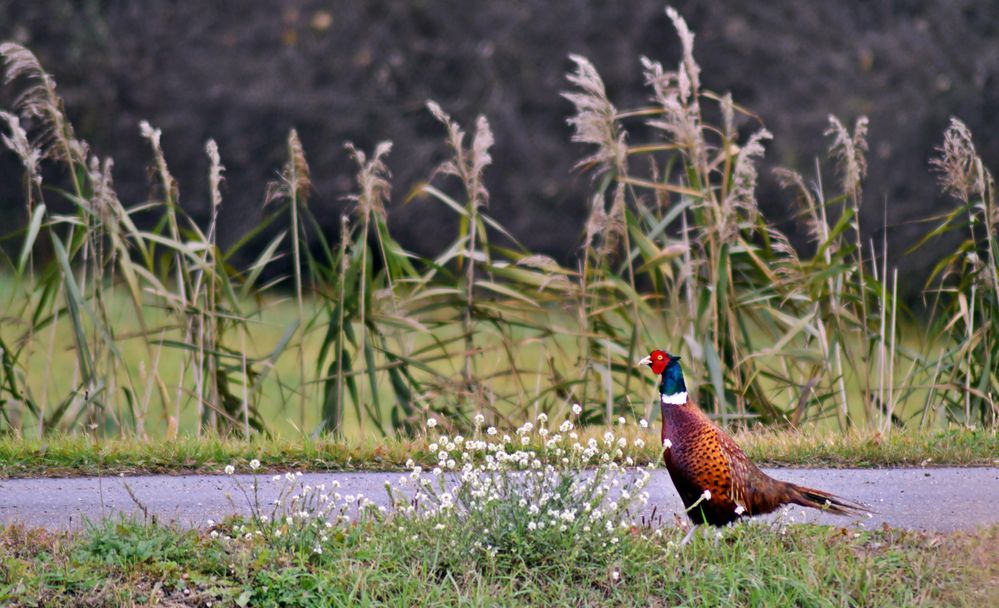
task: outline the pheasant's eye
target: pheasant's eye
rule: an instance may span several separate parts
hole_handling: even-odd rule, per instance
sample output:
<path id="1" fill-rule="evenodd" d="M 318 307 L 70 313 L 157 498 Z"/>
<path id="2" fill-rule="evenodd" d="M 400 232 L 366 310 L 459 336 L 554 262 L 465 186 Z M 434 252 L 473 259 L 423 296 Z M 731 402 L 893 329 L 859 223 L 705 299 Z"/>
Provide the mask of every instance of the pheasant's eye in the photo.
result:
<path id="1" fill-rule="evenodd" d="M 660 360 L 664 359 L 663 358 L 663 356 L 661 355 L 657 355 L 657 359 Z"/>

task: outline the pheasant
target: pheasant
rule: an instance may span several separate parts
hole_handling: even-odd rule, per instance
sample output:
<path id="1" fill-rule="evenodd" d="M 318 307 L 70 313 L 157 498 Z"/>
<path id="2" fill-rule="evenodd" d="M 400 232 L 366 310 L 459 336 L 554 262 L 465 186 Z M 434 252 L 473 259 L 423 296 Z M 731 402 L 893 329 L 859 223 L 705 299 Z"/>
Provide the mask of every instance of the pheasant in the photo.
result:
<path id="1" fill-rule="evenodd" d="M 709 419 L 688 397 L 679 358 L 660 350 L 655 350 L 638 363 L 649 365 L 653 372 L 662 378 L 660 386 L 662 422 L 662 437 L 665 465 L 694 525 L 683 542 L 688 541 L 697 525 L 705 523 L 720 527 L 741 518 L 772 512 L 787 503 L 824 510 L 839 515 L 855 515 L 870 511 L 862 505 L 822 491 L 773 479 L 752 463 L 731 437 Z"/>

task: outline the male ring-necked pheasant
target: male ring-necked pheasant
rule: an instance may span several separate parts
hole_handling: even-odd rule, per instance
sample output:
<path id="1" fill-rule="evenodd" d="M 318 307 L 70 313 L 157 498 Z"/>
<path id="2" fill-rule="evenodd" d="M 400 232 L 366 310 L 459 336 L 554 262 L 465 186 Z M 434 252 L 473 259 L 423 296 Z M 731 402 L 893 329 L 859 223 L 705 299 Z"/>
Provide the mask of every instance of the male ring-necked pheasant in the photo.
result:
<path id="1" fill-rule="evenodd" d="M 693 523 L 697 525 L 704 523 L 721 526 L 743 517 L 769 513 L 786 504 L 794 504 L 823 510 L 840 515 L 855 515 L 868 511 L 864 506 L 828 493 L 771 478 L 752 463 L 731 437 L 715 424 L 688 397 L 679 358 L 660 350 L 656 350 L 638 363 L 649 365 L 654 373 L 661 376 L 660 392 L 661 396 L 662 432 L 665 465 Z"/>

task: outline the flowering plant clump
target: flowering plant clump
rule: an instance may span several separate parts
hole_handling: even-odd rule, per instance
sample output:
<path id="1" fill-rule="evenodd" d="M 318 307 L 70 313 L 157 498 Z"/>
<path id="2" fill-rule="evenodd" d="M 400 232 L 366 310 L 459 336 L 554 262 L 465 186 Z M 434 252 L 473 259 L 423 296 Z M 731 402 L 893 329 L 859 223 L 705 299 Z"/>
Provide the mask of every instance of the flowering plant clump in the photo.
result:
<path id="1" fill-rule="evenodd" d="M 277 497 L 262 499 L 257 467 L 252 462 L 253 482 L 248 486 L 233 477 L 249 506 L 250 518 L 213 528 L 212 535 L 233 542 L 263 542 L 274 548 L 290 548 L 319 560 L 328 544 L 376 529 L 395 537 L 401 546 L 434 545 L 443 567 L 460 569 L 472 564 L 488 567 L 516 564 L 542 568 L 556 551 L 564 559 L 615 560 L 625 534 L 645 534 L 648 526 L 639 526 L 638 514 L 648 501 L 649 467 L 639 466 L 633 458 L 646 444 L 640 436 L 628 437 L 624 422 L 599 437 L 584 437 L 577 428 L 578 414 L 557 423 L 542 414 L 508 434 L 486 425 L 483 415 L 475 415 L 472 436 L 448 435 L 437 419 L 428 419 L 428 444 L 437 461 L 429 470 L 411 460 L 407 464 L 408 472 L 386 485 L 388 506 L 379 506 L 366 496 L 339 493 L 339 483 L 305 485 L 300 472 L 273 476 L 270 481 L 278 486 Z M 233 476 L 236 467 L 228 465 L 224 472 Z"/>
<path id="2" fill-rule="evenodd" d="M 581 439 L 572 419 L 550 424 L 558 431 L 549 430 L 548 416 L 540 414 L 534 422 L 526 422 L 511 435 L 501 434 L 491 426 L 482 432 L 482 418 L 477 416 L 473 437 L 429 435 L 430 450 L 437 453 L 437 465 L 428 471 L 410 461 L 410 472 L 393 484 L 386 484 L 400 532 L 407 523 L 427 522 L 438 541 L 445 540 L 460 553 L 489 560 L 512 560 L 529 565 L 543 563 L 552 551 L 566 551 L 585 556 L 614 552 L 622 537 L 636 528 L 638 512 L 649 501 L 645 488 L 651 475 L 646 468 L 637 466 L 627 453 L 641 445 L 608 431 L 602 438 Z"/>

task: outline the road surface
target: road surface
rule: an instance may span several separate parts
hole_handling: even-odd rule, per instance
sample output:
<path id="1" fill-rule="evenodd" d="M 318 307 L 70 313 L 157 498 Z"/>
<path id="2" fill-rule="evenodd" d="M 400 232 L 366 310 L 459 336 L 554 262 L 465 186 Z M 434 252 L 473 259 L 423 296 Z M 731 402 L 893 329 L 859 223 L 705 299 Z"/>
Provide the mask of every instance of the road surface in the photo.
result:
<path id="1" fill-rule="evenodd" d="M 928 531 L 974 530 L 977 526 L 999 524 L 999 467 L 979 468 L 833 469 L 770 469 L 766 471 L 777 478 L 817 488 L 867 504 L 877 512 L 872 517 L 844 518 L 797 507 L 790 508 L 783 516 L 790 520 L 869 528 L 883 525 Z M 138 501 L 161 521 L 197 527 L 238 511 L 248 513 L 246 501 L 236 486 L 236 480 L 249 485 L 252 476 L 199 475 L 159 476 L 65 478 L 0 480 L 0 524 L 19 522 L 32 527 L 63 529 L 79 527 L 87 519 L 93 520 L 123 512 L 140 516 L 140 508 L 127 492 L 127 483 Z M 401 473 L 333 472 L 305 474 L 302 481 L 313 485 L 339 480 L 341 494 L 360 493 L 380 504 L 386 504 L 385 480 L 397 481 Z M 656 469 L 648 489 L 651 495 L 649 505 L 671 522 L 673 513 L 682 513 L 682 506 L 665 469 Z M 277 488 L 268 475 L 261 475 L 261 501 L 266 505 L 276 496 Z"/>

